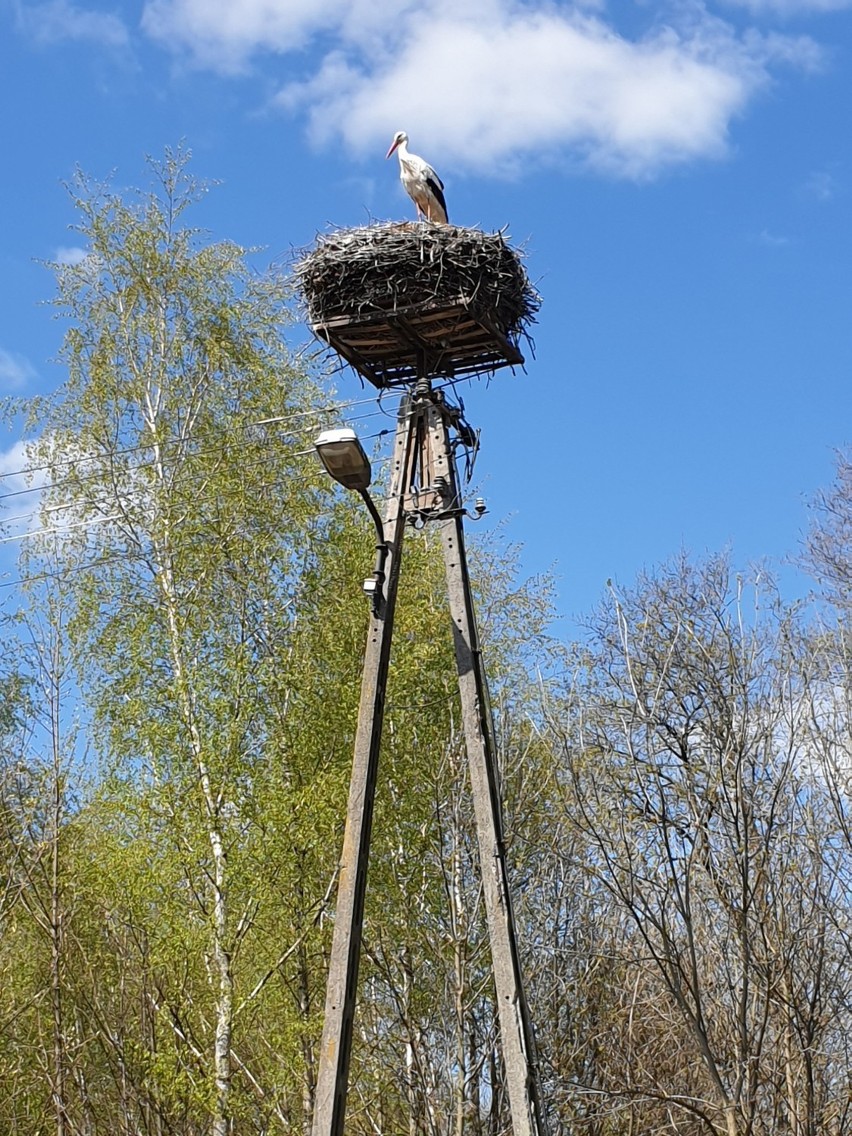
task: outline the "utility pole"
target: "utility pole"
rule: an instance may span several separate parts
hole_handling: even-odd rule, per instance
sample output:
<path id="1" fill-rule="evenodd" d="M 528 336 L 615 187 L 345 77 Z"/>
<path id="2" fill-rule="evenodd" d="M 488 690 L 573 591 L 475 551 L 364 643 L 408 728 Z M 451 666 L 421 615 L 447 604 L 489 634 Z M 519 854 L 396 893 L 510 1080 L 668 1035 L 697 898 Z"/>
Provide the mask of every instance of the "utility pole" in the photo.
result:
<path id="1" fill-rule="evenodd" d="M 382 576 L 376 582 L 366 648 L 343 847 L 315 1099 L 312 1136 L 343 1136 L 362 934 L 365 895 L 385 697 L 405 519 L 404 496 L 412 478 L 413 436 L 409 398 L 403 398 L 400 408 L 394 445 L 391 483 L 384 523 L 385 551 Z"/>
<path id="2" fill-rule="evenodd" d="M 487 918 L 491 946 L 500 1032 L 514 1136 L 548 1136 L 541 1096 L 534 1036 L 524 991 L 506 859 L 492 725 L 465 550 L 462 503 L 450 430 L 458 416 L 422 372 L 411 394 L 403 398 L 397 422 L 390 492 L 384 522 L 384 570 L 374 577 L 375 591 L 366 651 L 342 859 L 317 1084 L 312 1136 L 343 1136 L 373 810 L 394 613 L 406 520 L 438 524 L 442 539 Z"/>
<path id="3" fill-rule="evenodd" d="M 429 430 L 433 437 L 433 477 L 446 477 L 447 516 L 438 521 L 442 540 L 467 753 L 472 790 L 502 1046 L 514 1136 L 545 1136 L 547 1129 L 540 1092 L 536 1044 L 523 984 L 503 830 L 501 798 L 487 685 L 479 641 L 465 547 L 462 504 L 454 455 L 451 447 L 446 409 L 433 401 L 428 410 Z"/>

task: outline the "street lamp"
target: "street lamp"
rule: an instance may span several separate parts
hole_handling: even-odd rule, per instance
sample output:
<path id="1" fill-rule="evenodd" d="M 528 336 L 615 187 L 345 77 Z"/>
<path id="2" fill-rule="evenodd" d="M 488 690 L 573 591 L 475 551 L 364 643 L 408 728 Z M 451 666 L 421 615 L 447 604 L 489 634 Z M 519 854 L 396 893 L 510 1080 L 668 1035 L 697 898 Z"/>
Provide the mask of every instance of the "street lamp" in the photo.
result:
<path id="1" fill-rule="evenodd" d="M 350 427 L 324 430 L 315 441 L 315 448 L 326 470 L 331 477 L 346 488 L 365 493 L 371 482 L 372 472 L 370 462 L 355 432 Z"/>
<path id="2" fill-rule="evenodd" d="M 371 597 L 374 614 L 378 614 L 381 602 L 385 563 L 388 551 L 382 519 L 368 491 L 372 476 L 371 463 L 354 430 L 346 427 L 323 431 L 314 443 L 315 449 L 324 467 L 330 476 L 345 488 L 358 492 L 366 504 L 374 523 L 378 538 L 376 546 L 377 554 L 373 576 L 364 581 L 363 589 Z"/>

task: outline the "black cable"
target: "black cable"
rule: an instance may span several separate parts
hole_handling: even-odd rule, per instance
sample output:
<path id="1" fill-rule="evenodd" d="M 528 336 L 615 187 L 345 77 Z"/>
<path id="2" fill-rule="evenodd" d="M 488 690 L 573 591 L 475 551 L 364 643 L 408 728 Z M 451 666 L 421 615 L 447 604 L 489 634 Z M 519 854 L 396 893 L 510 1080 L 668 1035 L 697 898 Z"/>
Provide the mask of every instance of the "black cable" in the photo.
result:
<path id="1" fill-rule="evenodd" d="M 75 458 L 59 459 L 55 462 L 0 472 L 0 479 L 24 476 L 52 469 L 59 465 L 72 465 L 76 463 L 110 457 L 114 458 L 159 447 L 165 447 L 187 443 L 188 438 L 168 438 L 158 441 L 148 442 L 113 450 L 104 450 L 92 458 L 82 455 Z M 273 416 L 243 424 L 239 429 L 247 430 L 262 426 L 286 424 L 300 418 L 312 418 L 316 420 L 325 415 L 339 413 L 348 408 L 374 402 L 374 398 L 337 403 L 281 416 Z M 382 408 L 378 408 L 368 414 L 349 416 L 351 421 L 361 421 L 387 412 Z M 15 491 L 5 494 L 0 494 L 0 500 L 23 493 L 36 491 L 36 489 Z M 304 431 L 310 429 L 312 424 L 305 424 Z"/>

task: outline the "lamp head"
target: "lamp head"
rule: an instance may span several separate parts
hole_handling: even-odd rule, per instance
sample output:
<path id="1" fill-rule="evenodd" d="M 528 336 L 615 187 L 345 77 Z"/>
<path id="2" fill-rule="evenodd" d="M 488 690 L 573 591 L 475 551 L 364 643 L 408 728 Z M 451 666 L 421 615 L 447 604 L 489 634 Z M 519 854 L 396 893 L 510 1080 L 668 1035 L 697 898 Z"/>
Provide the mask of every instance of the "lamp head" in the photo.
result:
<path id="1" fill-rule="evenodd" d="M 350 428 L 339 428 L 323 431 L 315 441 L 315 448 L 326 470 L 333 479 L 348 489 L 364 493 L 370 484 L 372 475 L 371 464 L 355 432 Z"/>

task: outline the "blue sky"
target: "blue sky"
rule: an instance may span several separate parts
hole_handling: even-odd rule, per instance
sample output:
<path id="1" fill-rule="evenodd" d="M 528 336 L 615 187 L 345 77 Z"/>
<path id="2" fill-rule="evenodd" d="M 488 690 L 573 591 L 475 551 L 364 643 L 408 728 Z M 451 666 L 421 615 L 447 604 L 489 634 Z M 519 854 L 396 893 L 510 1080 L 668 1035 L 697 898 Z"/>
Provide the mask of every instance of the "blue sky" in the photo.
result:
<path id="1" fill-rule="evenodd" d="M 640 571 L 686 548 L 699 555 L 729 547 L 737 564 L 793 552 L 807 522 L 806 499 L 832 479 L 834 450 L 849 444 L 852 359 L 852 0 L 651 3 L 478 0 L 154 0 L 131 3 L 0 0 L 0 139 L 5 167 L 0 192 L 0 394 L 47 390 L 62 380 L 53 358 L 62 330 L 42 303 L 52 295 L 52 276 L 38 261 L 74 254 L 73 211 L 62 186 L 76 166 L 126 187 L 146 184 L 144 157 L 186 140 L 197 175 L 221 181 L 197 216 L 213 235 L 264 248 L 260 262 L 309 243 L 318 230 L 414 214 L 384 151 L 400 127 L 445 181 L 451 222 L 491 229 L 508 226 L 544 299 L 527 373 L 504 373 L 462 389 L 469 420 L 484 431 L 477 473 L 494 519 L 507 518 L 527 573 L 556 566 L 560 609 L 566 616 L 589 609 L 610 577 L 626 584 Z M 12 435 L 0 440 L 0 470 L 19 469 L 21 451 Z M 341 397 L 363 397 L 356 377 L 344 373 L 335 379 Z M 785 569 L 790 593 L 804 586 Z"/>

